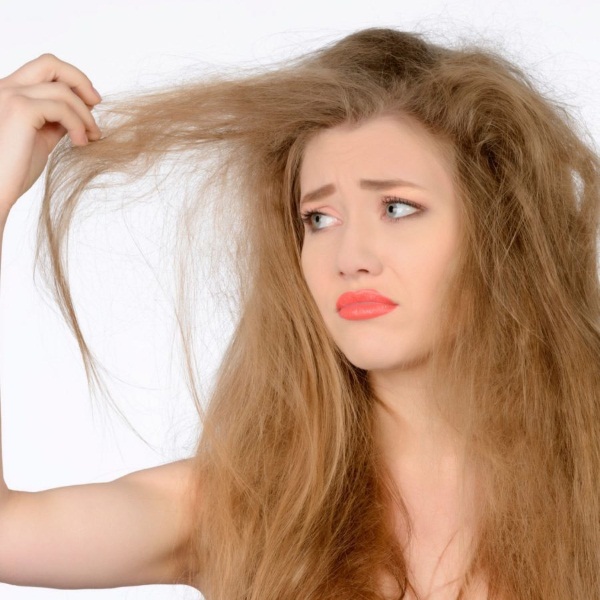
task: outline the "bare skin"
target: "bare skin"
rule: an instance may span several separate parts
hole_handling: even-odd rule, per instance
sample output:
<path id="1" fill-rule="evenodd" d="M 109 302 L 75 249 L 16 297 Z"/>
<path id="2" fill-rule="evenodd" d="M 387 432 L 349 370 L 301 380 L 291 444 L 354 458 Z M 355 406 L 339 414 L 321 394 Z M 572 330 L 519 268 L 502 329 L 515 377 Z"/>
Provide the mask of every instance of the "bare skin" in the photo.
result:
<path id="1" fill-rule="evenodd" d="M 416 533 L 408 556 L 420 596 L 431 600 L 454 599 L 458 588 L 450 581 L 460 577 L 469 535 L 463 501 L 459 444 L 436 417 L 417 363 L 424 356 L 436 309 L 435 301 L 442 274 L 450 267 L 454 250 L 455 200 L 448 183 L 449 171 L 441 152 L 412 125 L 405 123 L 394 130 L 390 122 L 375 122 L 375 129 L 340 129 L 320 135 L 308 148 L 302 170 L 302 192 L 334 183 L 334 193 L 303 206 L 324 212 L 327 231 L 307 235 L 303 253 L 303 268 L 311 290 L 337 343 L 353 363 L 367 368 L 382 402 L 379 418 L 381 449 L 408 504 Z M 183 550 L 191 531 L 194 495 L 191 461 L 183 461 L 140 471 L 108 483 L 74 486 L 33 493 L 10 490 L 0 476 L 0 581 L 18 585 L 75 589 L 175 583 L 185 559 Z M 95 141 L 101 136 L 90 109 L 101 100 L 83 72 L 51 55 L 43 55 L 0 81 L 0 223 L 2 228 L 14 203 L 41 175 L 51 151 L 65 134 L 76 146 Z M 333 307 L 340 292 L 370 286 L 394 299 L 402 309 L 370 321 L 352 323 L 340 321 Z M 382 219 L 381 194 L 410 198 L 427 209 L 416 219 L 398 225 Z M 382 190 L 356 188 L 356 177 L 414 179 L 419 188 L 403 186 Z M 389 161 L 399 140 L 404 159 Z M 424 171 L 407 170 L 418 165 L 431 167 Z M 398 163 L 406 170 L 396 172 Z"/>
<path id="2" fill-rule="evenodd" d="M 456 599 L 472 548 L 474 528 L 476 481 L 466 471 L 460 440 L 441 422 L 437 422 L 434 409 L 423 410 L 428 401 L 425 385 L 418 385 L 421 370 L 417 366 L 410 375 L 404 372 L 370 373 L 377 381 L 375 385 L 383 404 L 379 408 L 379 428 L 382 451 L 397 487 L 401 492 L 411 519 L 412 532 L 409 542 L 402 527 L 398 524 L 398 535 L 408 547 L 408 561 L 421 598 L 432 600 Z M 483 599 L 483 582 L 479 582 L 479 591 L 473 590 L 467 600 Z"/>
<path id="3" fill-rule="evenodd" d="M 159 583 L 175 583 L 185 558 L 182 549 L 190 533 L 193 511 L 191 461 L 181 461 L 137 472 L 108 483 L 73 486 L 32 493 L 8 489 L 4 480 L 0 461 L 0 581 L 10 584 L 68 589 L 83 588 L 102 588 Z M 44 170 L 49 155 L 63 136 L 68 135 L 74 145 L 84 145 L 100 138 L 101 133 L 90 110 L 101 100 L 88 78 L 77 68 L 51 55 L 42 55 L 0 81 L 0 240 L 11 208 L 33 184 Z"/>
<path id="4" fill-rule="evenodd" d="M 454 190 L 451 162 L 443 144 L 414 121 L 402 116 L 380 116 L 357 126 L 343 125 L 317 134 L 306 147 L 301 170 L 301 211 L 306 226 L 301 261 L 306 281 L 334 341 L 353 364 L 368 371 L 370 381 L 381 403 L 376 406 L 380 450 L 397 486 L 406 501 L 412 524 L 412 536 L 408 550 L 412 579 L 421 597 L 433 600 L 456 598 L 471 542 L 473 483 L 463 476 L 462 442 L 442 419 L 429 392 L 425 366 L 436 325 L 441 291 L 453 267 L 459 239 L 459 206 Z M 373 289 L 397 305 L 393 310 L 367 319 L 351 319 L 335 306 L 342 293 Z M 405 531 L 397 530 L 402 543 L 407 543 Z"/>

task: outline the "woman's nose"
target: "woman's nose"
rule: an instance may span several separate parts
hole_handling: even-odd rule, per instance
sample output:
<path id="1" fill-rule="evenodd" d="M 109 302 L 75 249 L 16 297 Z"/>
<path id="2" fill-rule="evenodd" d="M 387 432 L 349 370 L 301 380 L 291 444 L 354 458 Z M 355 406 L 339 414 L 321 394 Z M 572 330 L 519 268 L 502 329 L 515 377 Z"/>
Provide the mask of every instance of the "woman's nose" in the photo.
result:
<path id="1" fill-rule="evenodd" d="M 376 232 L 366 220 L 358 218 L 351 222 L 347 222 L 340 228 L 338 241 L 337 256 L 337 267 L 340 275 L 349 276 L 360 274 L 367 274 L 376 275 L 381 272 L 382 266 L 378 250 L 378 241 Z"/>

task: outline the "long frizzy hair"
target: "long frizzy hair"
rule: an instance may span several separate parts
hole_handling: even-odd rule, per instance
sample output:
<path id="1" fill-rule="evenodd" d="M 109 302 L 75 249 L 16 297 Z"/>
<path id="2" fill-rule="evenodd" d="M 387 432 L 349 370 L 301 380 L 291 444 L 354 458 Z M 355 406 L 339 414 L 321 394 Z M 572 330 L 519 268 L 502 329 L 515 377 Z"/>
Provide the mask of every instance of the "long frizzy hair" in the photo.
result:
<path id="1" fill-rule="evenodd" d="M 90 382 L 97 377 L 95 361 L 81 333 L 68 286 L 65 259 L 67 232 L 82 192 L 98 184 L 103 174 L 117 172 L 140 177 L 165 156 L 207 165 L 206 180 L 228 200 L 214 206 L 225 235 L 235 237 L 239 316 L 206 410 L 198 398 L 190 333 L 181 326 L 189 382 L 203 427 L 194 460 L 197 477 L 197 515 L 182 583 L 199 582 L 209 600 L 380 599 L 380 574 L 396 582 L 400 598 L 412 587 L 403 550 L 392 529 L 391 506 L 401 513 L 410 532 L 410 517 L 375 448 L 373 396 L 366 373 L 350 364 L 332 342 L 303 279 L 299 261 L 303 232 L 297 212 L 299 168 L 305 143 L 320 130 L 385 114 L 400 114 L 417 120 L 450 149 L 461 210 L 462 240 L 459 266 L 445 294 L 444 312 L 430 362 L 442 412 L 466 439 L 467 454 L 478 469 L 480 500 L 476 545 L 465 582 L 485 573 L 490 598 L 561 600 L 600 598 L 600 352 L 597 248 L 599 179 L 597 157 L 564 109 L 543 97 L 519 69 L 489 51 L 469 47 L 449 49 L 428 42 L 421 36 L 388 29 L 368 29 L 267 72 L 213 78 L 150 92 L 105 109 L 102 140 L 80 148 L 61 143 L 50 160 L 39 228 L 38 258 L 48 258 L 55 294 L 78 340 Z M 180 237 L 190 236 L 204 198 L 203 188 L 182 213 Z M 237 216 L 228 211 L 234 196 Z"/>

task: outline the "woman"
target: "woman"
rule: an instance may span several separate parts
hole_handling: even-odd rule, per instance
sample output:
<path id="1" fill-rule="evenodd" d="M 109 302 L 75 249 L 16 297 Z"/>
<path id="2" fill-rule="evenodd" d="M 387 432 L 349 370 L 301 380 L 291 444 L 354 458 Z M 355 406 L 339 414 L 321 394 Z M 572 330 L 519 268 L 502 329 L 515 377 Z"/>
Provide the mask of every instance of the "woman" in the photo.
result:
<path id="1" fill-rule="evenodd" d="M 411 34 L 384 29 L 360 31 L 277 70 L 229 79 L 216 79 L 152 93 L 112 108 L 100 132 L 89 110 L 101 100 L 83 73 L 51 56 L 39 57 L 0 82 L 1 144 L 0 189 L 4 222 L 12 205 L 39 175 L 51 150 L 66 132 L 74 145 L 61 144 L 51 158 L 39 232 L 40 255 L 50 258 L 57 296 L 79 342 L 91 383 L 100 381 L 73 311 L 60 252 L 79 195 L 103 174 L 122 171 L 139 177 L 172 152 L 194 170 L 205 170 L 218 200 L 216 221 L 236 238 L 241 313 L 205 415 L 198 404 L 204 428 L 194 458 L 129 475 L 113 482 L 31 493 L 2 489 L 0 579 L 9 583 L 73 588 L 185 582 L 212 599 L 467 598 L 600 598 L 600 492 L 598 283 L 596 249 L 598 226 L 598 162 L 564 111 L 542 97 L 516 67 L 481 50 L 441 48 Z M 181 217 L 187 235 L 201 203 L 197 194 Z M 188 336 L 183 332 L 191 392 L 196 389 Z"/>

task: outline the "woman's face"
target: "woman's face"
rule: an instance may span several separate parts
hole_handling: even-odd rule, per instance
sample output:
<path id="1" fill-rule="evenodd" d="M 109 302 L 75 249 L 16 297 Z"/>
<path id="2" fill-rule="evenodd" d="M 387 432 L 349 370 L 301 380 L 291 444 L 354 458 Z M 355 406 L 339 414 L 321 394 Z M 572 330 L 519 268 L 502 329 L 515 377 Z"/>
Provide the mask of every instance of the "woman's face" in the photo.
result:
<path id="1" fill-rule="evenodd" d="M 305 233 L 301 259 L 305 279 L 335 343 L 354 366 L 369 370 L 408 368 L 422 363 L 430 351 L 444 285 L 451 273 L 458 248 L 459 235 L 458 202 L 454 192 L 449 155 L 440 142 L 415 121 L 405 117 L 381 116 L 355 126 L 344 125 L 323 131 L 312 138 L 305 149 L 300 176 L 301 198 L 300 211 L 304 220 Z"/>

